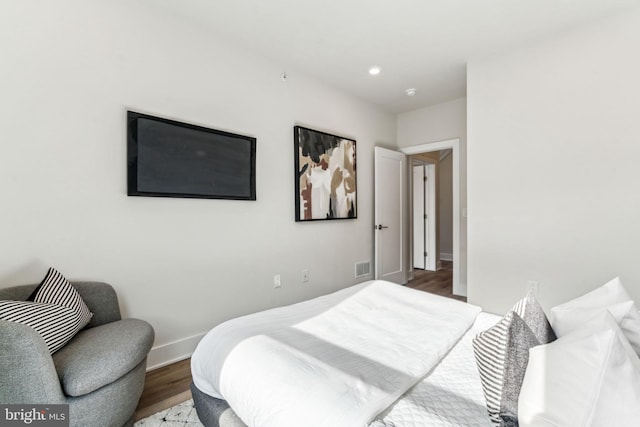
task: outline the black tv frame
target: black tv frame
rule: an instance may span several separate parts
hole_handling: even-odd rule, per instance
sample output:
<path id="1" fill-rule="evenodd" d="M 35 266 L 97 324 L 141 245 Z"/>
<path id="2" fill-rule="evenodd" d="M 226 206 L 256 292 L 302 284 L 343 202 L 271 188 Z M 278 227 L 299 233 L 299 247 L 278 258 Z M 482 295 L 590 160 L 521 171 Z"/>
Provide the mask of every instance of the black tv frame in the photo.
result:
<path id="1" fill-rule="evenodd" d="M 212 199 L 243 200 L 256 201 L 256 138 L 214 129 L 137 112 L 128 110 L 127 115 L 127 196 L 169 197 L 176 198 L 193 198 Z M 137 119 L 142 118 L 175 126 L 223 136 L 244 139 L 250 143 L 251 158 L 250 159 L 250 192 L 249 196 L 239 196 L 181 193 L 138 191 L 138 154 L 137 131 Z"/>

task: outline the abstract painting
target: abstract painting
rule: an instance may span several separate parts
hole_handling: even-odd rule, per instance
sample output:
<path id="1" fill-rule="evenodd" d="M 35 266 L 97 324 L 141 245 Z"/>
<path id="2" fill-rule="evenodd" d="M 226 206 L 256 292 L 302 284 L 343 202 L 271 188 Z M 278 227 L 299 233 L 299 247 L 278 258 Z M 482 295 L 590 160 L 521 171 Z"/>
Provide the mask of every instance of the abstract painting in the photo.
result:
<path id="1" fill-rule="evenodd" d="M 356 182 L 356 141 L 346 138 L 299 126 L 294 126 L 295 164 L 295 197 L 296 221 L 303 221 L 357 218 Z"/>

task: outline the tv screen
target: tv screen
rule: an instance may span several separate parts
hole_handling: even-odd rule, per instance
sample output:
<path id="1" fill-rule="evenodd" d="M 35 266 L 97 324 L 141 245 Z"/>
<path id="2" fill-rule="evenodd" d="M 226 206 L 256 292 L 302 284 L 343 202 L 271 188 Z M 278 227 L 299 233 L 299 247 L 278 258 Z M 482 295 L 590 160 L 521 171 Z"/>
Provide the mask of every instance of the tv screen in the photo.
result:
<path id="1" fill-rule="evenodd" d="M 255 168 L 256 138 L 249 137 L 129 111 L 127 115 L 128 145 L 128 196 L 147 196 L 252 200 L 256 200 L 255 181 Z"/>

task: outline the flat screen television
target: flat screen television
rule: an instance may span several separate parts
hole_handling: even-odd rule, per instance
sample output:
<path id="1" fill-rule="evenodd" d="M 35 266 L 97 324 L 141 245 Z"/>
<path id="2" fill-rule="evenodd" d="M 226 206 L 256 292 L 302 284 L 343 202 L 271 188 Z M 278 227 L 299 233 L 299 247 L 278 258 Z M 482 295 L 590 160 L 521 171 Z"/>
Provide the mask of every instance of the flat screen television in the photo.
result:
<path id="1" fill-rule="evenodd" d="M 255 177 L 256 142 L 255 138 L 152 116 L 131 111 L 127 111 L 128 179 L 128 196 L 144 196 L 198 198 L 246 200 L 256 200 Z"/>

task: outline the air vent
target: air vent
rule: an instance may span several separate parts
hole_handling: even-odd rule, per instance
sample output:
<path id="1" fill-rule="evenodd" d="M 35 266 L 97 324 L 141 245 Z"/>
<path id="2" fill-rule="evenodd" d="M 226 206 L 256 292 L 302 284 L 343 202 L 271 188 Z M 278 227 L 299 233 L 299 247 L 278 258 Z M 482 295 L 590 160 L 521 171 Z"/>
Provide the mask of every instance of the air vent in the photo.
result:
<path id="1" fill-rule="evenodd" d="M 365 261 L 363 262 L 359 262 L 355 264 L 355 277 L 357 278 L 370 275 L 371 273 L 371 265 L 370 261 Z"/>

